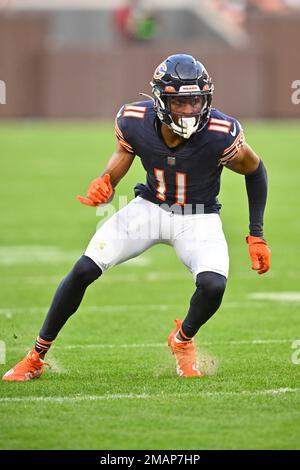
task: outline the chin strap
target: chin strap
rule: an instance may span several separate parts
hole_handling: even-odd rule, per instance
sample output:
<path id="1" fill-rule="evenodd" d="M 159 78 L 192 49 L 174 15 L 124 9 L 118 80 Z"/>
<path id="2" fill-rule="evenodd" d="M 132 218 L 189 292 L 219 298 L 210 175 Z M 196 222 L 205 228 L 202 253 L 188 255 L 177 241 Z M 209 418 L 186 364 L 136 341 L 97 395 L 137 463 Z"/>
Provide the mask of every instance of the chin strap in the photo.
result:
<path id="1" fill-rule="evenodd" d="M 179 123 L 180 121 L 181 125 L 174 124 L 174 120 L 170 125 L 170 126 L 174 133 L 175 133 L 186 139 L 190 138 L 192 134 L 196 132 L 198 128 L 198 123 L 196 118 L 194 117 L 188 118 L 190 117 L 181 117 Z"/>

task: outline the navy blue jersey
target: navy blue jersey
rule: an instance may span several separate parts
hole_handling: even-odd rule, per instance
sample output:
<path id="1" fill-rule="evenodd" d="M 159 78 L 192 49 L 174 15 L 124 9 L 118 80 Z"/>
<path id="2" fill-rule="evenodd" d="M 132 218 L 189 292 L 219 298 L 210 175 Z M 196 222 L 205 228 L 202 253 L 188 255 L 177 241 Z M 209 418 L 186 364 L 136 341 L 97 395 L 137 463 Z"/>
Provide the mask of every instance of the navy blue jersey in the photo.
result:
<path id="1" fill-rule="evenodd" d="M 212 109 L 209 122 L 202 131 L 194 134 L 186 141 L 174 148 L 169 148 L 164 141 L 160 129 L 160 124 L 153 107 L 154 101 L 150 100 L 122 106 L 116 118 L 116 135 L 121 145 L 130 152 L 140 157 L 143 166 L 147 173 L 147 180 L 146 185 L 138 185 L 136 194 L 157 204 L 163 205 L 183 207 L 188 205 L 197 211 L 201 204 L 205 213 L 219 212 L 221 206 L 217 198 L 220 188 L 220 177 L 224 165 L 237 156 L 239 150 L 244 144 L 243 130 L 237 120 L 222 113 L 216 109 Z"/>

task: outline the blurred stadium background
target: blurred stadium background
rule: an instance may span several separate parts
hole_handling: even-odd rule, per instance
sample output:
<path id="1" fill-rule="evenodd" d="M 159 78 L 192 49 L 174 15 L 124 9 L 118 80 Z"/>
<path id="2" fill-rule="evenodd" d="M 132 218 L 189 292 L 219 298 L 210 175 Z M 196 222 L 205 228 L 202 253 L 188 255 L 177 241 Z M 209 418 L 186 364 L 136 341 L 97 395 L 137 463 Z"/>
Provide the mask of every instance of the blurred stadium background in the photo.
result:
<path id="1" fill-rule="evenodd" d="M 165 345 L 174 318 L 184 314 L 194 287 L 191 277 L 170 248 L 157 246 L 138 259 L 115 268 L 90 288 L 78 313 L 69 321 L 48 356 L 53 368 L 39 380 L 24 384 L 0 384 L 0 449 L 299 449 L 300 433 L 299 353 L 291 345 L 299 338 L 299 261 L 299 158 L 300 138 L 299 115 L 299 86 L 300 0 L 138 0 L 129 2 L 112 0 L 0 0 L 0 177 L 0 206 L 1 220 L 0 243 L 0 339 L 6 347 L 6 363 L 0 364 L 1 375 L 31 348 L 57 285 L 84 250 L 99 220 L 94 211 L 80 205 L 74 196 L 84 192 L 90 180 L 100 173 L 114 148 L 113 119 L 121 104 L 139 100 L 138 92 L 150 93 L 149 83 L 155 67 L 169 54 L 183 52 L 195 55 L 205 64 L 215 83 L 214 106 L 241 120 L 248 141 L 263 159 L 268 170 L 270 191 L 266 215 L 266 237 L 272 249 L 272 268 L 263 278 L 252 272 L 244 237 L 248 224 L 247 201 L 243 177 L 224 170 L 221 196 L 223 224 L 231 255 L 231 271 L 224 301 L 220 310 L 201 331 L 198 342 L 203 368 L 211 374 L 200 382 L 179 380 L 175 375 L 174 361 Z M 133 197 L 133 184 L 146 178 L 137 158 L 129 172 L 119 185 L 117 194 Z"/>
<path id="2" fill-rule="evenodd" d="M 84 117 L 111 118 L 124 102 L 138 100 L 138 91 L 149 91 L 148 83 L 153 71 L 153 66 L 170 53 L 187 51 L 197 56 L 207 65 L 216 85 L 215 106 L 224 108 L 228 114 L 254 118 L 285 118 L 296 117 L 300 110 L 291 103 L 291 85 L 299 72 L 299 56 L 297 48 L 300 32 L 300 0 L 158 0 L 135 0 L 131 1 L 109 0 L 1 0 L 2 8 L 0 19 L 0 77 L 7 85 L 7 104 L 0 109 L 0 117 Z"/>

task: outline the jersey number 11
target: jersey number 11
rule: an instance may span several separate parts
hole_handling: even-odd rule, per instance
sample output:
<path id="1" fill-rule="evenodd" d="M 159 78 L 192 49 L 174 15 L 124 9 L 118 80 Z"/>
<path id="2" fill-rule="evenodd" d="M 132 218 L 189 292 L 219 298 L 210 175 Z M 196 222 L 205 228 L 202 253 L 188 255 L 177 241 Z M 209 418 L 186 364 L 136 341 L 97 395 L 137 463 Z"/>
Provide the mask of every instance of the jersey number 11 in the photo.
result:
<path id="1" fill-rule="evenodd" d="M 186 174 L 184 173 L 176 172 L 176 204 L 184 205 L 186 200 Z M 156 190 L 156 197 L 162 201 L 165 201 L 167 198 L 166 194 L 167 192 L 167 188 L 165 179 L 164 170 L 154 168 L 155 177 L 158 183 Z"/>

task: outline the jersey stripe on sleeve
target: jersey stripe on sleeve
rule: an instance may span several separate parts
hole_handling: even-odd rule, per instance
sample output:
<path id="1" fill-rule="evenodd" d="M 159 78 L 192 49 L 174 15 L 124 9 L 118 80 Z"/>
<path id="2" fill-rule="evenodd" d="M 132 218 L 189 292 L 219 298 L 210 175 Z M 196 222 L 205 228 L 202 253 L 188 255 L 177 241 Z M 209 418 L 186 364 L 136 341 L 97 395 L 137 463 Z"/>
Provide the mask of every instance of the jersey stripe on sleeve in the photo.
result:
<path id="1" fill-rule="evenodd" d="M 116 118 L 115 123 L 115 134 L 118 140 L 124 149 L 131 153 L 134 153 L 132 146 L 126 141 L 122 132 L 119 127 Z"/>
<path id="2" fill-rule="evenodd" d="M 239 133 L 232 145 L 225 149 L 219 162 L 220 165 L 226 165 L 228 161 L 232 160 L 237 156 L 240 149 L 240 148 L 244 147 L 245 143 L 245 139 L 242 127 Z"/>
<path id="3" fill-rule="evenodd" d="M 143 119 L 147 108 L 146 107 L 131 105 L 126 105 L 124 109 L 123 116 L 126 117 L 133 117 Z"/>
<path id="4" fill-rule="evenodd" d="M 230 121 L 214 118 L 210 118 L 209 123 L 208 130 L 217 132 L 221 132 L 223 133 L 228 134 L 232 123 Z"/>

